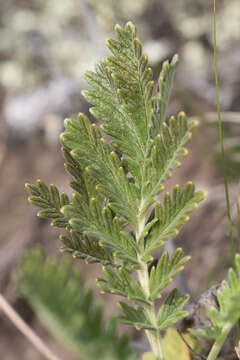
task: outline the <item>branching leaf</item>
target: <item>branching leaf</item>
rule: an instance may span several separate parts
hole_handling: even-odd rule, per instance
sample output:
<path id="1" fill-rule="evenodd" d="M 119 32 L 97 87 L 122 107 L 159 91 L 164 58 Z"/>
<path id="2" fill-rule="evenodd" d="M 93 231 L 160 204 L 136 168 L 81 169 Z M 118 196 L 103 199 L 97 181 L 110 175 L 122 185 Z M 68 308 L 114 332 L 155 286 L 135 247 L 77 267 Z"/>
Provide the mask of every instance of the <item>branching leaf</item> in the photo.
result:
<path id="1" fill-rule="evenodd" d="M 73 176 L 74 180 L 70 182 L 70 186 L 80 195 L 83 202 L 89 205 L 90 198 L 94 196 L 99 196 L 99 192 L 97 192 L 96 187 L 97 183 L 96 179 L 89 174 L 89 172 L 84 170 L 83 164 L 71 155 L 71 149 L 66 146 L 62 146 L 62 152 L 64 157 L 66 161 L 65 165 L 65 169 Z"/>
<path id="2" fill-rule="evenodd" d="M 168 252 L 164 251 L 160 259 L 159 259 L 156 268 L 154 265 L 151 269 L 150 278 L 150 287 L 151 299 L 155 299 L 159 297 L 161 292 L 184 267 L 184 265 L 191 257 L 182 257 L 183 252 L 181 248 L 177 248 L 169 259 Z"/>
<path id="3" fill-rule="evenodd" d="M 86 260 L 85 261 L 90 264 L 93 263 L 101 263 L 102 265 L 106 265 L 117 266 L 113 254 L 110 250 L 103 247 L 99 245 L 99 243 L 92 239 L 90 239 L 86 233 L 81 236 L 81 235 L 71 230 L 70 236 L 62 235 L 60 236 L 60 240 L 63 244 L 60 250 L 62 252 L 67 252 L 72 254 L 73 258 Z"/>
<path id="4" fill-rule="evenodd" d="M 189 295 L 178 296 L 178 290 L 174 289 L 169 295 L 166 300 L 165 303 L 161 306 L 157 316 L 157 322 L 158 330 L 163 330 L 171 326 L 188 315 L 188 311 L 183 311 L 183 309 L 189 299 Z"/>
<path id="5" fill-rule="evenodd" d="M 146 244 L 144 255 L 150 255 L 159 248 L 163 245 L 166 240 L 177 235 L 181 226 L 189 220 L 189 214 L 197 208 L 198 204 L 205 196 L 203 192 L 195 192 L 194 185 L 191 181 L 185 185 L 185 186 L 181 192 L 179 185 L 175 186 L 171 197 L 169 193 L 165 193 L 164 199 L 164 203 L 162 206 L 159 202 L 156 206 L 155 211 L 155 216 L 158 220 L 154 225 L 147 239 Z"/>
<path id="6" fill-rule="evenodd" d="M 182 111 L 178 115 L 177 119 L 172 116 L 169 121 L 169 125 L 164 122 L 161 123 L 160 131 L 153 140 L 151 150 L 148 174 L 148 181 L 146 189 L 146 199 L 158 195 L 162 190 L 164 182 L 172 176 L 172 171 L 181 166 L 179 159 L 186 156 L 188 152 L 185 146 L 192 137 L 192 133 L 196 127 L 197 123 L 193 122 L 188 123 L 186 116 Z"/>
<path id="7" fill-rule="evenodd" d="M 119 40 L 107 39 L 107 46 L 114 56 L 110 56 L 100 63 L 96 69 L 96 73 L 90 72 L 86 72 L 86 80 L 94 89 L 84 91 L 84 95 L 89 102 L 95 105 L 91 110 L 92 114 L 97 118 L 103 122 L 102 128 L 106 134 L 108 134 L 116 139 L 111 144 L 121 152 L 129 156 L 134 161 L 128 163 L 129 169 L 133 174 L 141 174 L 141 167 L 146 155 L 149 133 L 149 129 L 152 119 L 152 92 L 153 86 L 152 75 L 152 71 L 147 64 L 148 60 L 146 55 L 142 54 L 141 45 L 136 35 L 136 29 L 132 23 L 128 23 L 124 29 L 117 25 L 115 29 L 118 39 Z M 138 175 L 135 180 L 138 182 Z"/>
<path id="8" fill-rule="evenodd" d="M 49 188 L 47 186 L 42 180 L 38 180 L 37 185 L 27 184 L 26 183 L 26 187 L 31 196 L 29 198 L 29 202 L 44 209 L 38 212 L 38 216 L 44 218 L 52 219 L 51 225 L 57 227 L 65 227 L 68 225 L 68 221 L 60 211 L 61 207 L 67 204 L 69 204 L 69 200 L 65 192 L 60 195 L 58 190 L 55 185 L 51 184 Z"/>
<path id="9" fill-rule="evenodd" d="M 134 281 L 128 272 L 122 268 L 119 269 L 118 274 L 110 269 L 104 267 L 103 271 L 107 281 L 103 279 L 98 279 L 97 282 L 98 285 L 101 289 L 103 293 L 107 292 L 125 297 L 137 303 L 152 304 L 146 297 L 142 288 L 142 287 L 138 281 Z"/>
<path id="10" fill-rule="evenodd" d="M 145 315 L 142 307 L 139 307 L 136 309 L 122 302 L 119 302 L 119 305 L 124 315 L 120 317 L 120 321 L 125 324 L 128 325 L 134 326 L 137 330 L 141 330 L 145 329 L 152 330 L 156 331 L 157 330 L 150 322 Z"/>
<path id="11" fill-rule="evenodd" d="M 158 91 L 155 97 L 155 103 L 154 120 L 153 135 L 156 135 L 160 133 L 160 129 L 162 124 L 166 118 L 166 113 L 168 105 L 171 92 L 172 85 L 176 69 L 179 63 L 179 59 L 178 55 L 175 55 L 170 63 L 167 59 L 163 64 L 161 72 L 159 77 L 158 84 Z"/>
<path id="12" fill-rule="evenodd" d="M 103 138 L 99 129 L 95 124 L 91 124 L 86 116 L 81 113 L 77 121 L 71 120 L 65 120 L 65 125 L 66 129 L 61 138 L 64 145 L 70 148 L 72 157 L 76 159 L 86 171 L 90 173 L 91 177 L 96 179 L 97 183 L 97 190 L 109 199 L 112 209 L 120 216 L 124 216 L 132 225 L 136 225 L 136 209 L 134 205 L 136 200 L 135 198 L 136 194 L 133 190 L 133 185 L 131 185 L 125 174 L 120 161 L 116 153 L 112 151 L 109 145 L 104 138 Z"/>
<path id="13" fill-rule="evenodd" d="M 91 198 L 89 207 L 84 204 L 79 197 L 78 194 L 74 194 L 73 197 L 72 205 L 68 205 L 62 208 L 63 215 L 68 219 L 71 226 L 74 231 L 87 236 L 89 238 L 110 249 L 118 257 L 123 260 L 127 260 L 135 264 L 138 264 L 137 255 L 137 244 L 131 234 L 123 231 L 120 220 L 116 217 L 113 217 L 113 213 L 109 207 L 102 208 L 102 202 L 95 198 Z"/>

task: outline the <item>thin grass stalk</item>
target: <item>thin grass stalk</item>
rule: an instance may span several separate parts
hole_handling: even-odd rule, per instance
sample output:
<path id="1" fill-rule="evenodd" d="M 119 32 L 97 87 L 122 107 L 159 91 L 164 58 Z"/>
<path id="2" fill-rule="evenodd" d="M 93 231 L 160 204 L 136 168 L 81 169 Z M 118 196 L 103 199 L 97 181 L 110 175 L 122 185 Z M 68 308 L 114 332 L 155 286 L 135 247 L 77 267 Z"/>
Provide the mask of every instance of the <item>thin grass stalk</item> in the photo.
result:
<path id="1" fill-rule="evenodd" d="M 239 198 L 238 201 L 236 205 L 237 207 L 237 228 L 238 244 L 238 253 L 240 250 L 240 207 Z"/>
<path id="2" fill-rule="evenodd" d="M 240 210 L 239 201 L 237 204 L 237 227 L 238 243 L 238 253 L 240 250 Z M 237 326 L 237 336 L 239 342 L 240 340 L 240 321 L 238 321 Z"/>
<path id="3" fill-rule="evenodd" d="M 219 135 L 221 150 L 221 158 L 223 170 L 224 181 L 225 193 L 227 212 L 229 231 L 230 246 L 231 248 L 232 264 L 235 269 L 234 259 L 236 254 L 235 247 L 233 237 L 233 225 L 231 213 L 231 209 L 229 195 L 229 189 L 228 182 L 227 169 L 225 157 L 224 144 L 224 138 L 220 107 L 219 86 L 218 76 L 217 57 L 217 37 L 216 32 L 217 34 L 216 27 L 216 1 L 214 0 L 213 19 L 213 26 L 214 48 L 214 70 L 215 74 L 216 92 L 217 109 L 218 119 L 218 125 Z"/>
<path id="4" fill-rule="evenodd" d="M 229 195 L 229 189 L 228 182 L 227 169 L 225 157 L 224 142 L 224 138 L 220 107 L 219 86 L 218 76 L 217 57 L 217 41 L 216 18 L 216 0 L 214 0 L 213 17 L 213 27 L 214 61 L 215 82 L 216 84 L 216 95 L 217 105 L 218 123 L 219 135 L 221 150 L 221 157 L 223 170 L 224 180 L 225 193 L 227 212 L 229 232 L 229 236 L 231 251 L 232 265 L 235 269 L 235 256 L 236 252 L 233 237 L 233 223 L 231 213 L 231 209 Z M 237 332 L 238 340 L 240 340 L 240 321 L 238 321 L 237 326 Z"/>

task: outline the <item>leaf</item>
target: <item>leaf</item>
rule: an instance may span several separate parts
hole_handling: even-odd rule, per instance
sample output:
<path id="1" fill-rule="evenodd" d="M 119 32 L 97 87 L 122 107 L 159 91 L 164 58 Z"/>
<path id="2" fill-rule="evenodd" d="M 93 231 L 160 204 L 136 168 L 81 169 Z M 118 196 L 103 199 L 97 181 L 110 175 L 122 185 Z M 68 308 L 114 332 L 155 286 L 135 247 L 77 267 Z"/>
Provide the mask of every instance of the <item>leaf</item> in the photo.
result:
<path id="1" fill-rule="evenodd" d="M 182 360 L 191 360 L 191 355 L 187 346 L 183 341 L 178 333 L 175 329 L 171 328 L 169 329 L 168 329 L 162 341 L 165 359 L 166 360 L 177 360 L 175 359 Z"/>
<path id="2" fill-rule="evenodd" d="M 59 192 L 55 185 L 51 184 L 49 188 L 47 186 L 42 180 L 38 180 L 36 185 L 30 184 L 26 184 L 26 188 L 31 195 L 28 199 L 30 203 L 44 209 L 38 212 L 38 216 L 44 218 L 52 219 L 51 225 L 57 227 L 64 228 L 68 225 L 68 221 L 61 212 L 60 209 L 63 206 L 69 203 L 69 199 L 65 193 L 59 194 Z"/>
<path id="3" fill-rule="evenodd" d="M 181 166 L 179 159 L 186 156 L 188 152 L 185 146 L 191 138 L 193 132 L 197 125 L 196 121 L 188 123 L 186 116 L 182 111 L 178 115 L 177 119 L 172 116 L 169 121 L 169 126 L 164 122 L 161 123 L 160 131 L 153 140 L 151 150 L 149 166 L 148 183 L 146 189 L 146 199 L 158 195 L 162 189 L 163 183 L 172 176 L 172 171 Z"/>
<path id="4" fill-rule="evenodd" d="M 219 310 L 213 307 L 208 311 L 208 316 L 211 321 L 211 326 L 197 329 L 190 329 L 190 332 L 194 335 L 200 337 L 217 339 L 222 336 L 222 332 L 225 331 L 226 333 L 226 324 L 229 332 L 234 325 L 235 325 L 240 318 L 240 306 L 239 302 L 240 294 L 240 254 L 235 254 L 235 269 L 230 268 L 228 274 L 228 281 L 223 281 L 220 288 L 217 292 L 217 297 L 219 305 Z"/>
<path id="5" fill-rule="evenodd" d="M 90 198 L 91 197 L 99 195 L 97 192 L 96 187 L 97 183 L 95 179 L 90 176 L 89 172 L 85 171 L 84 168 L 80 162 L 71 155 L 71 149 L 66 146 L 62 146 L 62 152 L 65 159 L 66 159 L 65 168 L 73 177 L 75 179 L 70 184 L 73 189 L 78 192 L 78 193 L 81 197 L 82 201 L 83 201 L 88 204 L 89 204 Z"/>
<path id="6" fill-rule="evenodd" d="M 175 72 L 179 63 L 179 59 L 178 55 L 175 55 L 170 63 L 167 59 L 163 64 L 161 72 L 158 81 L 158 91 L 155 97 L 155 103 L 154 122 L 153 135 L 157 135 L 160 131 L 161 125 L 165 121 L 167 108 L 168 106 L 171 90 Z"/>
<path id="7" fill-rule="evenodd" d="M 109 145 L 104 138 L 103 138 L 99 129 L 95 124 L 91 124 L 86 116 L 80 113 L 78 121 L 70 120 L 71 119 L 65 120 L 65 124 L 66 130 L 61 136 L 63 144 L 71 149 L 71 155 L 85 169 L 84 171 L 90 174 L 91 178 L 95 178 L 97 183 L 97 191 L 103 194 L 109 200 L 112 207 L 119 216 L 124 216 L 132 225 L 136 224 L 135 194 L 132 190 L 132 187 L 124 172 L 116 152 L 112 151 Z"/>
<path id="8" fill-rule="evenodd" d="M 78 259 L 82 259 L 86 261 L 86 263 L 92 264 L 93 263 L 101 263 L 102 265 L 106 265 L 117 266 L 112 252 L 108 249 L 106 249 L 101 246 L 94 240 L 89 239 L 88 235 L 84 234 L 81 236 L 75 232 L 71 230 L 71 237 L 64 235 L 60 235 L 60 240 L 63 244 L 60 250 L 62 252 L 67 252 L 72 254 L 73 258 Z"/>
<path id="9" fill-rule="evenodd" d="M 188 311 L 183 311 L 183 309 L 189 299 L 189 295 L 178 296 L 178 290 L 174 289 L 169 295 L 164 303 L 160 308 L 157 317 L 157 322 L 158 330 L 163 330 L 171 326 L 188 315 Z"/>
<path id="10" fill-rule="evenodd" d="M 149 329 L 147 330 L 152 330 L 156 331 L 156 329 L 149 321 L 146 317 L 144 313 L 144 311 L 142 307 L 134 308 L 122 302 L 119 302 L 119 305 L 124 315 L 119 318 L 122 323 L 133 326 L 138 330 Z"/>
<path id="11" fill-rule="evenodd" d="M 107 292 L 125 297 L 137 303 L 151 305 L 151 303 L 146 297 L 142 288 L 142 287 L 138 281 L 133 280 L 129 273 L 121 267 L 118 271 L 118 275 L 110 269 L 103 267 L 103 271 L 107 281 L 103 279 L 97 279 L 97 284 L 101 289 L 103 293 Z"/>
<path id="12" fill-rule="evenodd" d="M 63 206 L 62 211 L 64 215 L 68 220 L 73 230 L 78 233 L 85 235 L 90 239 L 98 243 L 104 247 L 107 248 L 122 260 L 127 260 L 134 264 L 138 264 L 137 255 L 137 245 L 133 237 L 129 234 L 122 231 L 120 220 L 116 217 L 114 217 L 109 206 L 102 208 L 102 201 L 95 198 L 91 198 L 89 207 L 83 203 L 77 194 L 73 194 L 73 201 L 72 205 Z"/>
<path id="13" fill-rule="evenodd" d="M 209 339 L 217 339 L 220 334 L 221 334 L 221 330 L 218 328 L 217 327 L 213 328 L 207 327 L 202 327 L 204 328 L 195 329 L 189 328 L 188 331 L 193 335 L 200 338 Z"/>
<path id="14" fill-rule="evenodd" d="M 184 265 L 191 257 L 182 257 L 183 252 L 181 248 L 177 248 L 169 259 L 168 252 L 164 251 L 160 259 L 159 259 L 156 268 L 154 265 L 151 269 L 150 278 L 150 287 L 151 299 L 155 299 L 159 297 L 161 292 L 184 267 Z"/>
<path id="15" fill-rule="evenodd" d="M 169 193 L 165 193 L 164 199 L 164 203 L 162 206 L 159 202 L 155 208 L 155 216 L 158 220 L 154 225 L 147 239 L 144 254 L 143 256 L 150 255 L 159 248 L 163 246 L 164 242 L 168 239 L 177 235 L 181 226 L 189 220 L 189 214 L 197 208 L 199 202 L 204 198 L 205 194 L 202 192 L 194 192 L 194 185 L 192 182 L 188 182 L 185 186 L 181 192 L 179 185 L 175 186 L 171 197 Z"/>
<path id="16" fill-rule="evenodd" d="M 152 71 L 147 64 L 147 56 L 142 54 L 141 45 L 136 35 L 136 30 L 133 24 L 128 22 L 123 30 L 118 24 L 115 28 L 118 40 L 108 39 L 106 44 L 114 56 L 109 56 L 97 66 L 96 73 L 92 72 L 87 72 L 85 76 L 87 81 L 94 89 L 89 90 L 82 92 L 89 102 L 95 105 L 90 111 L 95 117 L 103 122 L 102 128 L 105 133 L 110 135 L 116 139 L 112 141 L 112 145 L 121 152 L 129 156 L 134 162 L 134 173 L 141 173 L 142 163 L 145 159 L 149 134 L 149 128 L 152 118 L 152 92 L 153 88 Z"/>

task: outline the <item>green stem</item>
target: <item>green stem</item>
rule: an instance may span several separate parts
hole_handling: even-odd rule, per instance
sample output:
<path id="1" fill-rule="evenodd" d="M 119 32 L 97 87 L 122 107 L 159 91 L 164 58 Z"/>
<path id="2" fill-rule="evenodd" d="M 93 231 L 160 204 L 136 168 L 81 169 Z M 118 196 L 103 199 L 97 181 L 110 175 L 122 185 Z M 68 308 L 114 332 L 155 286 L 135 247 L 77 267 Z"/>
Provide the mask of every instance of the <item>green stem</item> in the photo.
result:
<path id="1" fill-rule="evenodd" d="M 229 229 L 230 247 L 231 247 L 232 265 L 235 269 L 235 256 L 236 252 L 233 237 L 233 227 L 231 213 L 231 209 L 229 197 L 228 182 L 226 165 L 224 148 L 223 131 L 222 124 L 220 107 L 219 92 L 218 74 L 217 61 L 217 47 L 216 24 L 216 4 L 214 0 L 214 13 L 213 17 L 214 29 L 214 68 L 215 74 L 216 92 L 218 119 L 219 135 L 221 147 L 221 154 L 224 177 L 225 193 L 227 209 L 227 213 Z M 240 323 L 238 320 L 237 325 L 237 335 L 239 341 L 240 339 Z"/>
<path id="2" fill-rule="evenodd" d="M 223 169 L 224 178 L 225 194 L 227 210 L 228 223 L 229 227 L 229 234 L 231 251 L 232 259 L 232 264 L 235 269 L 235 248 L 233 238 L 233 227 L 232 222 L 230 202 L 229 197 L 228 182 L 226 165 L 225 156 L 224 146 L 223 131 L 221 116 L 220 106 L 219 93 L 218 72 L 217 63 L 217 47 L 216 24 L 216 7 L 215 0 L 214 0 L 213 23 L 214 48 L 214 69 L 215 73 L 216 91 L 217 108 L 218 118 L 218 122 L 219 134 L 221 149 L 221 157 Z"/>
<path id="3" fill-rule="evenodd" d="M 164 355 L 159 331 L 146 330 L 146 334 L 150 344 L 155 360 L 164 360 Z M 138 272 L 139 281 L 145 293 L 146 296 L 149 300 L 150 294 L 150 288 L 149 275 L 147 263 L 143 262 L 139 255 L 139 260 L 141 268 Z M 144 306 L 145 313 L 150 322 L 154 328 L 157 328 L 157 322 L 154 304 L 152 301 L 151 305 Z M 145 219 L 141 215 L 141 211 L 142 207 L 140 205 L 139 209 L 138 226 L 136 230 L 136 239 L 138 243 L 144 229 L 145 225 Z"/>
<path id="4" fill-rule="evenodd" d="M 156 331 L 146 330 L 146 334 L 153 352 L 154 358 L 156 360 L 164 360 L 164 355 L 159 331 Z M 142 265 L 142 269 L 138 271 L 138 274 L 139 280 L 144 290 L 147 297 L 149 297 L 150 292 L 149 285 L 149 277 L 148 268 L 146 263 L 142 262 L 141 265 Z M 146 315 L 154 327 L 157 327 L 156 320 L 156 315 L 155 311 L 154 302 L 152 305 L 148 305 L 145 307 L 145 311 Z"/>
<path id="5" fill-rule="evenodd" d="M 226 163 L 225 159 L 224 142 L 223 129 L 222 124 L 220 107 L 219 92 L 218 72 L 217 61 L 217 37 L 216 32 L 217 34 L 216 27 L 216 4 L 215 0 L 214 0 L 213 21 L 213 25 L 214 47 L 214 69 L 215 73 L 216 91 L 217 108 L 218 116 L 218 122 L 219 134 L 221 149 L 221 157 L 223 169 L 224 178 L 225 194 L 227 210 L 228 223 L 229 229 L 229 235 L 231 251 L 232 263 L 233 268 L 235 268 L 235 257 L 236 253 L 235 246 L 233 238 L 233 224 L 231 214 L 231 209 L 229 197 L 228 182 Z M 238 320 L 237 325 L 237 330 L 238 340 L 240 340 L 240 323 Z"/>
<path id="6" fill-rule="evenodd" d="M 226 339 L 233 325 L 231 323 L 227 323 L 224 327 L 220 335 L 215 342 L 207 358 L 207 360 L 216 360 L 218 355 L 221 350 Z"/>
<path id="7" fill-rule="evenodd" d="M 240 251 L 240 208 L 239 199 L 236 206 L 237 206 L 237 228 L 238 244 L 238 251 Z"/>

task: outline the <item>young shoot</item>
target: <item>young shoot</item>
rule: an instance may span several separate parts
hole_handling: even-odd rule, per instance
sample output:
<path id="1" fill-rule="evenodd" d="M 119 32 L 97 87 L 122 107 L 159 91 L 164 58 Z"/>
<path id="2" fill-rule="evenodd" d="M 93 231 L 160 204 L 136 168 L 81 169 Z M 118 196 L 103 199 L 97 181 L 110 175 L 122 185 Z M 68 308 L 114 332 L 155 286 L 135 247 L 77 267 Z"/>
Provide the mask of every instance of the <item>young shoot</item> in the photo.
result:
<path id="1" fill-rule="evenodd" d="M 84 75 L 91 88 L 82 93 L 93 106 L 90 111 L 97 121 L 92 123 L 84 114 L 79 114 L 78 120 L 66 119 L 65 130 L 61 137 L 63 154 L 66 160 L 65 169 L 72 175 L 73 180 L 70 185 L 74 191 L 71 201 L 65 193 L 60 194 L 54 184 L 49 187 L 39 180 L 36 185 L 26 184 L 30 195 L 29 202 L 43 209 L 37 215 L 52 219 L 51 225 L 68 230 L 59 238 L 63 244 L 61 251 L 71 253 L 75 259 L 82 259 L 89 263 L 102 263 L 104 277 L 96 280 L 102 291 L 121 296 L 129 301 L 119 303 L 122 322 L 139 330 L 145 330 L 155 360 L 165 360 L 161 338 L 162 331 L 170 327 L 187 315 L 184 307 L 189 299 L 189 295 L 179 295 L 175 288 L 162 302 L 160 308 L 156 308 L 156 303 L 167 286 L 183 268 L 189 257 L 183 255 L 183 251 L 179 248 L 170 256 L 164 251 L 154 266 L 148 266 L 153 262 L 156 251 L 163 248 L 166 241 L 176 236 L 181 228 L 189 219 L 189 214 L 198 207 L 198 203 L 204 198 L 204 193 L 200 191 L 196 192 L 193 182 L 188 182 L 182 188 L 176 184 L 171 192 L 165 192 L 160 202 L 158 195 L 164 191 L 164 183 L 172 176 L 172 172 L 181 165 L 180 159 L 187 155 L 186 145 L 191 138 L 197 122 L 189 122 L 183 111 L 167 120 L 167 110 L 173 78 L 179 61 L 176 54 L 171 62 L 165 61 L 156 85 L 153 80 L 153 74 L 136 33 L 135 26 L 130 22 L 123 28 L 117 25 L 115 29 L 117 39 L 107 39 L 107 46 L 112 54 L 97 64 L 95 72 L 89 71 Z"/>

